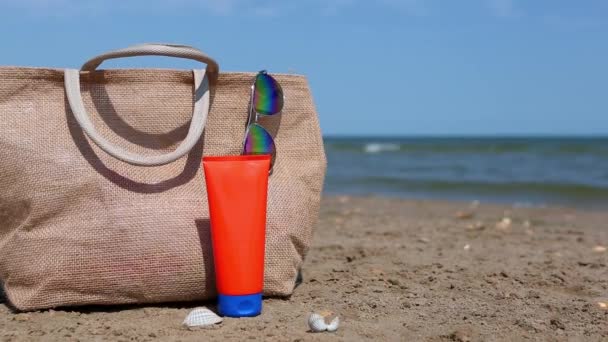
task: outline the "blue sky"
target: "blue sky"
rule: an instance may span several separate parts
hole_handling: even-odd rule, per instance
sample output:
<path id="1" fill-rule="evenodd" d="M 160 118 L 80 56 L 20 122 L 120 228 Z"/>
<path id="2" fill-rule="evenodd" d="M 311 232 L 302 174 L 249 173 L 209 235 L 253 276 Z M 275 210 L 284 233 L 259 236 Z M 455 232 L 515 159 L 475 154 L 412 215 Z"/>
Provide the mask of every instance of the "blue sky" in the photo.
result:
<path id="1" fill-rule="evenodd" d="M 195 45 L 219 60 L 222 70 L 245 71 L 295 72 L 308 75 L 325 134 L 407 135 L 526 134 L 608 134 L 608 1 L 519 0 L 289 0 L 255 1 L 251 0 L 103 1 L 73 0 L 0 0 L 1 65 L 77 67 L 88 58 L 103 51 L 143 42 L 170 42 Z M 106 67 L 148 66 L 190 68 L 197 64 L 184 61 L 150 57 L 107 63 Z"/>

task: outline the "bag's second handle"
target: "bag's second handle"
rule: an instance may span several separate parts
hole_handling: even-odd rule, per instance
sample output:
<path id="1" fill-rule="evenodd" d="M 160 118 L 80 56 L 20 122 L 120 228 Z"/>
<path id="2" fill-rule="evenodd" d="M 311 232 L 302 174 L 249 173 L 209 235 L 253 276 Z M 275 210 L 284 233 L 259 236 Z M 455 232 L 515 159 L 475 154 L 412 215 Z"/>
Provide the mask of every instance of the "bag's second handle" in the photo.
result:
<path id="1" fill-rule="evenodd" d="M 193 70 L 194 81 L 195 85 L 193 115 L 187 136 L 175 150 L 169 153 L 161 155 L 145 156 L 132 153 L 112 144 L 99 133 L 94 126 L 85 108 L 80 90 L 80 71 L 75 69 L 66 69 L 64 73 L 64 80 L 68 102 L 77 122 L 92 141 L 107 153 L 118 159 L 134 165 L 147 166 L 152 166 L 168 164 L 180 158 L 189 152 L 201 137 L 210 107 L 209 82 L 209 77 L 217 77 L 218 64 L 198 50 L 190 47 L 171 45 L 147 44 L 114 51 L 95 57 L 83 65 L 83 70 L 93 70 L 106 59 L 122 57 L 148 55 L 157 55 L 190 58 L 207 63 L 207 70 Z M 215 76 L 210 75 L 209 69 L 215 70 Z M 195 54 L 197 58 L 191 57 Z"/>

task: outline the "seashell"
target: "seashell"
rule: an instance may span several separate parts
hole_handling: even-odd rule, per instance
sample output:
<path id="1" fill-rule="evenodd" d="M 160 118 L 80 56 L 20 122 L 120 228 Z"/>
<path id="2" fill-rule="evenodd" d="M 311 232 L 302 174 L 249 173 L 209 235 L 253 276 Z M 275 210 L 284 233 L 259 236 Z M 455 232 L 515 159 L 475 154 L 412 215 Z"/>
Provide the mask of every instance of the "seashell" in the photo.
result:
<path id="1" fill-rule="evenodd" d="M 194 328 L 210 326 L 216 324 L 220 323 L 224 320 L 212 311 L 205 307 L 200 307 L 192 310 L 187 316 L 182 324 L 190 328 Z"/>
<path id="2" fill-rule="evenodd" d="M 512 221 L 509 217 L 505 217 L 495 225 L 499 229 L 506 229 L 510 227 L 512 222 Z"/>
<path id="3" fill-rule="evenodd" d="M 315 313 L 311 313 L 309 316 L 308 320 L 308 324 L 312 332 L 319 332 L 326 331 L 327 329 L 327 325 L 324 320 L 324 318 L 320 315 Z"/>
<path id="4" fill-rule="evenodd" d="M 324 331 L 333 332 L 337 330 L 340 322 L 339 317 L 330 311 L 326 311 L 319 313 L 310 313 L 308 320 L 308 324 L 312 332 L 322 332 Z"/>
<path id="5" fill-rule="evenodd" d="M 327 331 L 329 332 L 333 332 L 337 330 L 340 322 L 339 317 L 336 316 L 327 326 Z"/>

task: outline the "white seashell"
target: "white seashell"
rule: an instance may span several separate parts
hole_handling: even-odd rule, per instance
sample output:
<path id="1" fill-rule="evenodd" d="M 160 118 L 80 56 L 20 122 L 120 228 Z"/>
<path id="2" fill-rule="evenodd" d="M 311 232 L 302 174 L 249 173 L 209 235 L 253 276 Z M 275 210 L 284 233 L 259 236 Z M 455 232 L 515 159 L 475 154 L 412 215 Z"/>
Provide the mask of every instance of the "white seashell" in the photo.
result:
<path id="1" fill-rule="evenodd" d="M 329 332 L 333 332 L 337 330 L 340 322 L 339 317 L 335 317 L 327 326 L 327 331 Z"/>
<path id="2" fill-rule="evenodd" d="M 200 307 L 192 310 L 187 316 L 182 324 L 190 328 L 204 327 L 220 323 L 224 320 L 219 316 L 212 311 L 204 307 Z"/>
<path id="3" fill-rule="evenodd" d="M 311 313 L 309 316 L 308 320 L 308 324 L 312 332 L 322 332 L 327 330 L 327 325 L 325 322 L 324 317 L 320 315 L 315 313 Z"/>
<path id="4" fill-rule="evenodd" d="M 333 332 L 337 330 L 340 322 L 339 317 L 332 313 L 328 311 L 329 312 L 315 313 L 311 313 L 308 318 L 308 324 L 312 332 L 321 332 L 326 331 Z M 332 318 L 329 324 L 325 320 Z"/>

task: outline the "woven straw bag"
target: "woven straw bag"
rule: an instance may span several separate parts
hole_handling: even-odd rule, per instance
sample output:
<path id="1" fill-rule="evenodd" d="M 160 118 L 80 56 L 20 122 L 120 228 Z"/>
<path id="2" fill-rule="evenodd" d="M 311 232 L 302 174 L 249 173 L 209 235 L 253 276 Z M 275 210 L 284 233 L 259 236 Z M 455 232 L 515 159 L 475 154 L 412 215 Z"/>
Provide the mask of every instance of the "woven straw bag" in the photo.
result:
<path id="1" fill-rule="evenodd" d="M 215 296 L 207 197 L 200 163 L 202 155 L 237 155 L 241 152 L 253 73 L 220 73 L 217 63 L 199 50 L 180 45 L 147 44 L 105 53 L 86 62 L 80 70 L 0 67 L 0 280 L 9 303 L 21 311 L 72 305 L 174 302 L 207 299 Z M 326 163 L 317 116 L 306 79 L 302 76 L 273 74 L 284 90 L 285 105 L 281 115 L 261 119 L 261 123 L 274 135 L 277 148 L 277 158 L 269 182 L 264 294 L 268 296 L 287 296 L 291 294 L 316 224 Z M 105 59 L 141 55 L 160 55 L 194 59 L 206 64 L 206 70 L 185 71 L 148 69 L 96 70 Z"/>

